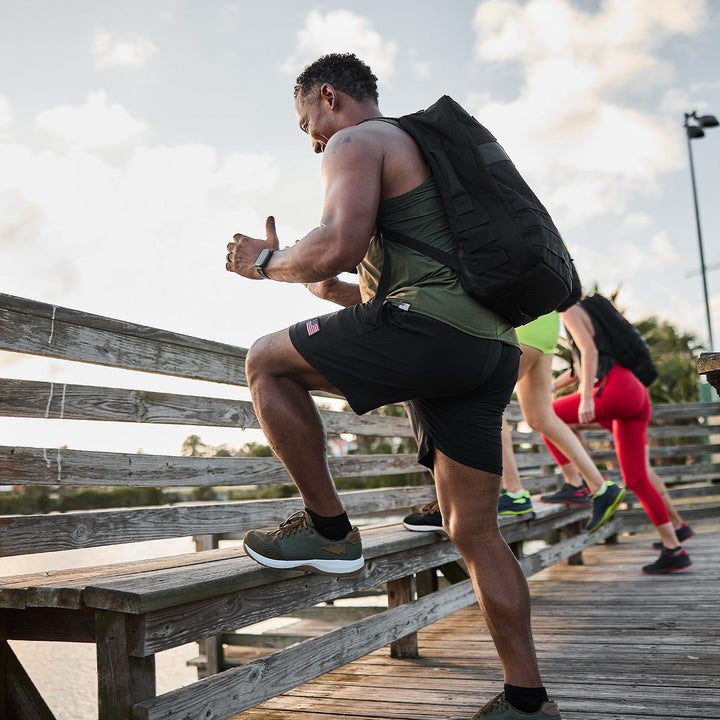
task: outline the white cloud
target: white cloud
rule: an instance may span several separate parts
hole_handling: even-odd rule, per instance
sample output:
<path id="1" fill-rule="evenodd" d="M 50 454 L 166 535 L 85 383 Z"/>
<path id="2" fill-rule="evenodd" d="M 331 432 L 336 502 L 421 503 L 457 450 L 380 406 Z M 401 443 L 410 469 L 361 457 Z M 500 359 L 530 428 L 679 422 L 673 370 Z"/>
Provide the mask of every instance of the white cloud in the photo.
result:
<path id="1" fill-rule="evenodd" d="M 128 144 L 137 140 L 147 129 L 146 124 L 132 117 L 124 107 L 116 103 L 110 103 L 105 92 L 101 90 L 89 94 L 84 105 L 80 106 L 63 105 L 38 113 L 35 125 L 56 137 L 68 146 L 94 150 Z"/>
<path id="2" fill-rule="evenodd" d="M 646 193 L 654 189 L 654 178 L 682 164 L 681 140 L 675 122 L 654 110 L 661 102 L 678 104 L 677 91 L 673 91 L 674 69 L 663 57 L 663 43 L 673 36 L 692 33 L 700 28 L 704 16 L 705 0 L 668 0 L 658 3 L 605 0 L 596 11 L 584 11 L 567 0 L 533 0 L 521 5 L 509 0 L 489 0 L 478 5 L 474 20 L 476 35 L 475 55 L 480 61 L 513 63 L 523 75 L 517 97 L 505 102 L 492 101 L 485 95 L 471 95 L 468 101 L 481 121 L 494 130 L 522 171 L 527 174 L 559 220 L 566 228 L 607 212 L 623 213 L 633 192 Z M 661 100 L 651 103 L 654 112 L 644 110 L 648 98 L 659 94 Z"/>
<path id="3" fill-rule="evenodd" d="M 247 346 L 258 336 L 287 325 L 287 307 L 292 306 L 299 317 L 317 315 L 320 302 L 301 287 L 276 283 L 251 283 L 224 271 L 225 246 L 237 231 L 263 236 L 266 205 L 277 206 L 265 194 L 275 196 L 281 179 L 277 160 L 267 154 L 220 154 L 209 145 L 136 146 L 122 162 L 74 145 L 61 151 L 35 151 L 25 146 L 0 142 L 0 287 L 8 293 L 221 340 Z M 281 242 L 285 245 L 303 233 L 285 225 L 279 216 Z"/>
<path id="4" fill-rule="evenodd" d="M 637 271 L 647 271 L 663 267 L 670 263 L 676 263 L 679 259 L 665 232 L 659 232 L 654 235 L 647 246 L 636 243 L 625 241 L 612 243 L 609 254 L 616 265 L 622 267 L 624 272 L 631 275 Z"/>
<path id="5" fill-rule="evenodd" d="M 10 189 L 4 192 L 0 189 L 0 249 L 4 252 L 10 249 L 28 249 L 37 243 L 41 233 L 44 220 L 44 214 L 40 206 L 30 201 L 15 189 Z"/>
<path id="6" fill-rule="evenodd" d="M 140 36 L 130 39 L 115 39 L 109 31 L 98 30 L 95 34 L 91 51 L 96 63 L 99 68 L 108 67 L 142 67 L 150 57 L 158 53 L 157 47 L 148 39 Z"/>
<path id="7" fill-rule="evenodd" d="M 652 218 L 645 213 L 637 212 L 626 215 L 624 219 L 624 224 L 626 228 L 632 231 L 647 227 L 652 224 Z"/>
<path id="8" fill-rule="evenodd" d="M 352 52 L 369 65 L 381 83 L 388 80 L 395 73 L 395 59 L 398 48 L 397 43 L 383 38 L 371 25 L 367 18 L 348 10 L 337 10 L 324 14 L 317 10 L 313 10 L 308 15 L 304 26 L 298 33 L 297 55 L 289 57 L 283 64 L 282 69 L 296 76 L 304 66 L 324 54 L 335 52 Z"/>

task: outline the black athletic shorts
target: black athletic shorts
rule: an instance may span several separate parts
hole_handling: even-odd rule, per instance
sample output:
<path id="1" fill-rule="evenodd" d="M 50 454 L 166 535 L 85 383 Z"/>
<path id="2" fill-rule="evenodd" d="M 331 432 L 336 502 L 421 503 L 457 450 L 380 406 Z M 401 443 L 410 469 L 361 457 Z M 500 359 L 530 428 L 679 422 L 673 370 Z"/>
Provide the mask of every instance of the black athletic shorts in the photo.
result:
<path id="1" fill-rule="evenodd" d="M 386 404 L 411 401 L 417 421 L 418 462 L 432 469 L 434 447 L 461 464 L 496 474 L 502 473 L 501 425 L 503 413 L 512 393 L 517 377 L 520 349 L 498 341 L 474 337 L 432 318 L 385 303 L 379 317 L 370 303 L 364 303 L 291 326 L 289 330 L 292 344 L 308 363 L 343 393 L 352 409 L 359 415 Z"/>

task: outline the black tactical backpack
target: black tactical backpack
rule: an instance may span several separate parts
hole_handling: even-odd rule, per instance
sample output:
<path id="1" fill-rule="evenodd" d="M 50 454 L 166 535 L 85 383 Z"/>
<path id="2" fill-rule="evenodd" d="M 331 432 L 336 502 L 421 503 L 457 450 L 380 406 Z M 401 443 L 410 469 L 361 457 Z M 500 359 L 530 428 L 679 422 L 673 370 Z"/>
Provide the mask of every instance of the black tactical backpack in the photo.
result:
<path id="1" fill-rule="evenodd" d="M 428 109 L 397 118 L 397 122 L 417 143 L 438 185 L 457 245 L 454 253 L 448 253 L 394 230 L 379 228 L 384 238 L 412 248 L 452 268 L 458 275 L 465 291 L 479 302 L 505 318 L 515 326 L 522 325 L 557 308 L 569 295 L 572 287 L 571 258 L 549 214 L 521 176 L 494 136 L 446 94 Z"/>

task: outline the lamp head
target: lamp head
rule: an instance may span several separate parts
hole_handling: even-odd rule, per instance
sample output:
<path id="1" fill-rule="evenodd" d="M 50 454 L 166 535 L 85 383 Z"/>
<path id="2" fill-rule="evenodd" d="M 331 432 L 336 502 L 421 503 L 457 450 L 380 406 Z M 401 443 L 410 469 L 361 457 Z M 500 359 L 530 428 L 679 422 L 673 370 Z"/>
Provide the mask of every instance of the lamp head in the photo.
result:
<path id="1" fill-rule="evenodd" d="M 699 125 L 703 128 L 708 127 L 717 127 L 720 123 L 716 117 L 712 115 L 705 115 L 696 118 Z"/>
<path id="2" fill-rule="evenodd" d="M 689 139 L 695 139 L 704 137 L 705 134 L 703 130 L 700 126 L 692 125 L 687 125 L 686 128 L 687 135 Z"/>

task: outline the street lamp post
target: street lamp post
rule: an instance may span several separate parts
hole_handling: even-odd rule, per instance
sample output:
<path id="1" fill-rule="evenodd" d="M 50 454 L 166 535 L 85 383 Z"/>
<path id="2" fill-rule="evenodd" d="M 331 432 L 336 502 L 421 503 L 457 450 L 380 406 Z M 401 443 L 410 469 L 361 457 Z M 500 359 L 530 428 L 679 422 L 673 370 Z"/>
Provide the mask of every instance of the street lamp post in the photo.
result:
<path id="1" fill-rule="evenodd" d="M 701 227 L 697 194 L 691 140 L 704 137 L 704 128 L 715 127 L 720 124 L 717 118 L 712 115 L 699 116 L 694 112 L 684 114 L 684 127 L 686 131 L 691 178 L 699 249 L 701 275 L 702 275 L 709 345 L 708 350 L 713 351 L 713 339 L 707 283 Z"/>

